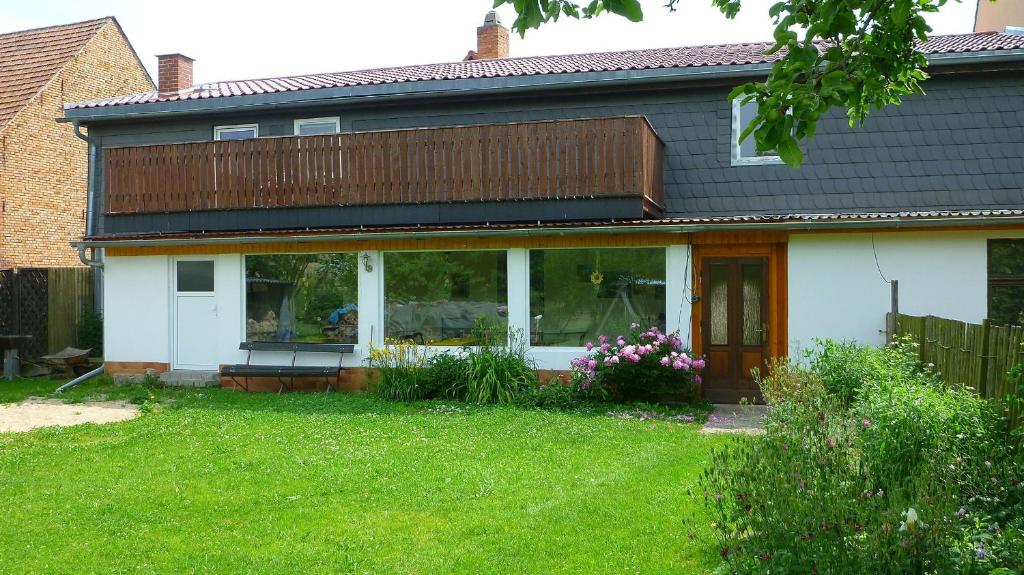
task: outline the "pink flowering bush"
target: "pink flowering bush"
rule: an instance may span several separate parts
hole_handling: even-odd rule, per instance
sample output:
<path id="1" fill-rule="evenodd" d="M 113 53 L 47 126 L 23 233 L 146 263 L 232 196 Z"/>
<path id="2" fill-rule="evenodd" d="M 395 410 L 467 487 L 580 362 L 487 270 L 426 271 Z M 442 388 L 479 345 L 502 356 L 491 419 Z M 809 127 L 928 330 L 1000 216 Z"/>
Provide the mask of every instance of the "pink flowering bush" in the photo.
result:
<path id="1" fill-rule="evenodd" d="M 598 342 L 587 342 L 587 354 L 572 360 L 572 367 L 575 383 L 581 389 L 594 393 L 607 394 L 611 400 L 623 402 L 641 401 L 654 402 L 666 400 L 679 401 L 688 401 L 696 399 L 701 381 L 699 371 L 705 367 L 705 359 L 692 357 L 684 347 L 683 341 L 675 334 L 664 335 L 656 326 L 642 331 L 638 324 L 633 323 L 628 334 L 612 337 L 600 335 Z"/>

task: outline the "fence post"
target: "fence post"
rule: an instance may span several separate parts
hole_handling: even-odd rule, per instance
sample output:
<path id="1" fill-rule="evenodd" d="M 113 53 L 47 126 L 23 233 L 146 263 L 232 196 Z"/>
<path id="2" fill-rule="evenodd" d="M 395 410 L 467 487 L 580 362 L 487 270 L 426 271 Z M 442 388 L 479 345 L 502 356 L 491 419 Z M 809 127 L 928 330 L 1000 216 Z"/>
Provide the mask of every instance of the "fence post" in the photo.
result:
<path id="1" fill-rule="evenodd" d="M 898 334 L 899 328 L 899 309 L 898 286 L 898 280 L 893 279 L 889 282 L 891 289 L 891 310 L 887 317 L 887 326 L 886 343 L 890 344 L 894 342 Z"/>
<path id="2" fill-rule="evenodd" d="M 989 397 L 988 381 L 990 342 L 990 330 L 991 324 L 990 319 L 987 318 L 982 320 L 981 339 L 980 366 L 980 374 L 978 380 L 978 385 L 977 392 L 981 397 Z"/>

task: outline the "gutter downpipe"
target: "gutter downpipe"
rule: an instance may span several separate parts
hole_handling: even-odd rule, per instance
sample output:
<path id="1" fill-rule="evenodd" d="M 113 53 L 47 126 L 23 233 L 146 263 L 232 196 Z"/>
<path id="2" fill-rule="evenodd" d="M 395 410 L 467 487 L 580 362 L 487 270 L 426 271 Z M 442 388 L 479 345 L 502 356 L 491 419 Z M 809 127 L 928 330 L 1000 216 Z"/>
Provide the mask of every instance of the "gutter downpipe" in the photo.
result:
<path id="1" fill-rule="evenodd" d="M 87 143 L 88 147 L 88 167 L 87 194 L 86 227 L 85 234 L 87 238 L 93 235 L 93 223 L 95 206 L 93 169 L 97 160 L 97 147 L 95 142 L 87 135 L 81 131 L 81 125 L 79 120 L 71 120 L 75 136 Z M 93 248 L 93 258 L 87 258 L 85 252 L 86 246 L 80 243 L 72 242 L 73 246 L 77 247 L 79 258 L 85 265 L 96 268 L 103 268 L 103 261 L 97 257 L 96 248 Z"/>
<path id="2" fill-rule="evenodd" d="M 92 378 L 101 374 L 105 371 L 105 362 L 97 368 L 62 385 L 56 389 L 54 393 L 61 393 L 70 388 L 78 385 Z"/>

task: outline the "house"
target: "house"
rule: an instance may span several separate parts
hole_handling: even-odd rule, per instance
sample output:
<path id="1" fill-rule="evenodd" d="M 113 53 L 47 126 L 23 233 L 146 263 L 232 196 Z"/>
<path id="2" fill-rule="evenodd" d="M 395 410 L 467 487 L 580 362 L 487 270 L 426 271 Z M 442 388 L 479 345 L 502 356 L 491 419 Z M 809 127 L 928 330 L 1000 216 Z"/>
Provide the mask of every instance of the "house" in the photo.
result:
<path id="1" fill-rule="evenodd" d="M 87 144 L 76 136 L 71 125 L 53 122 L 62 115 L 66 103 L 153 89 L 153 84 L 115 18 L 102 18 L 71 24 L 0 34 L 0 269 L 32 267 L 44 268 L 81 266 L 78 256 L 68 243 L 80 238 L 86 227 L 87 198 L 85 193 L 88 169 Z"/>
<path id="2" fill-rule="evenodd" d="M 873 114 L 865 128 L 851 129 L 839 110 L 822 120 L 801 168 L 791 168 L 736 137 L 753 110 L 726 99 L 733 85 L 762 77 L 774 58 L 758 43 L 508 59 L 507 30 L 491 17 L 478 32 L 482 44 L 466 62 L 192 85 L 192 60 L 178 53 L 161 57 L 158 91 L 66 105 L 66 119 L 89 128 L 92 150 L 90 196 L 95 206 L 92 233 L 74 244 L 105 271 L 106 366 L 114 374 L 204 369 L 245 361 L 240 341 L 355 342 L 357 351 L 344 362 L 359 369 L 372 347 L 395 337 L 442 349 L 471 341 L 476 322 L 504 325 L 527 342 L 539 368 L 562 370 L 598 335 L 623 333 L 633 323 L 675 331 L 708 359 L 704 391 L 713 400 L 733 400 L 756 393 L 748 372 L 768 357 L 799 353 L 817 336 L 882 343 L 892 300 L 891 280 L 898 280 L 900 311 L 977 321 L 996 312 L 1013 319 L 1024 309 L 1024 273 L 1019 255 L 1024 238 L 1024 35 L 985 33 L 935 37 L 922 47 L 931 63 L 926 95 Z M 298 355 L 298 362 L 331 362 L 318 354 Z M 289 361 L 268 353 L 253 362 Z"/>

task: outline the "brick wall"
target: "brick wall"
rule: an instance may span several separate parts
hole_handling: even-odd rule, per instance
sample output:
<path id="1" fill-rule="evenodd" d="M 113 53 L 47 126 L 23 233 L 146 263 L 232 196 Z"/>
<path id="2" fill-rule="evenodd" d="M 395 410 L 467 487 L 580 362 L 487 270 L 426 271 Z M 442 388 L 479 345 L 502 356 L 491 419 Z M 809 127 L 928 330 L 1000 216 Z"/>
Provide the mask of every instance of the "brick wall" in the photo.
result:
<path id="1" fill-rule="evenodd" d="M 106 24 L 25 109 L 20 112 L 0 135 L 0 268 L 21 267 L 62 267 L 82 265 L 69 242 L 84 235 L 87 185 L 87 144 L 75 136 L 71 125 L 58 123 L 54 120 L 62 116 L 64 103 L 146 91 L 154 88 L 115 23 Z"/>

